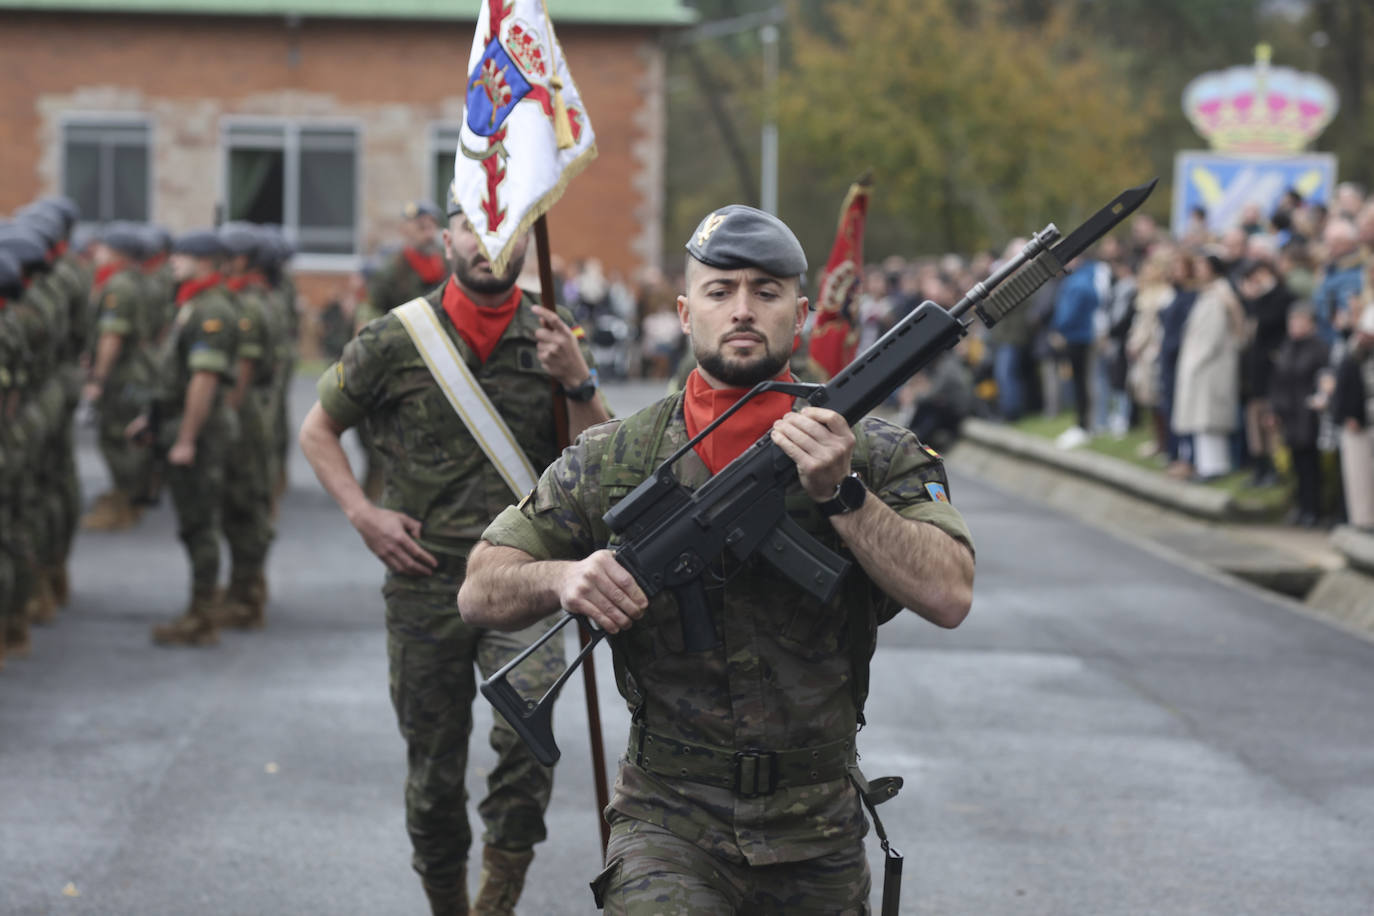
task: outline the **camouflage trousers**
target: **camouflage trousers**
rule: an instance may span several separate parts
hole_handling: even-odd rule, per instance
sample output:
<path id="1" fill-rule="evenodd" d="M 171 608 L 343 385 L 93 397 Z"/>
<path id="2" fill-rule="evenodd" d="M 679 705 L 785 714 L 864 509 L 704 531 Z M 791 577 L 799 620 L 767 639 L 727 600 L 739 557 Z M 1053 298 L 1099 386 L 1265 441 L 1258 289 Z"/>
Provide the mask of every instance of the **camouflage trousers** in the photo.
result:
<path id="1" fill-rule="evenodd" d="M 147 451 L 134 445 L 126 438 L 125 430 L 129 423 L 142 413 L 142 404 L 118 391 L 108 393 L 98 402 L 98 443 L 101 454 L 109 470 L 113 488 L 128 493 L 133 493 L 143 474 L 143 465 L 149 458 Z"/>
<path id="2" fill-rule="evenodd" d="M 862 841 L 840 853 L 806 861 L 759 867 L 720 859 L 666 829 L 610 811 L 611 835 L 607 851 L 607 867 L 592 884 L 598 907 L 615 916 L 690 916 L 731 913 L 868 916 L 871 878 Z"/>
<path id="3" fill-rule="evenodd" d="M 195 459 L 190 466 L 167 465 L 166 478 L 178 524 L 178 536 L 187 552 L 191 568 L 192 594 L 204 597 L 213 593 L 217 585 L 220 561 L 221 518 L 228 447 L 234 436 L 234 424 L 226 408 L 220 404 L 207 422 L 197 438 Z M 165 445 L 174 441 L 177 423 L 163 431 Z"/>
<path id="4" fill-rule="evenodd" d="M 229 446 L 224 475 L 223 526 L 232 561 L 232 577 L 243 582 L 251 582 L 255 574 L 262 570 L 274 533 L 271 511 L 275 481 L 271 468 L 275 466 L 270 415 L 269 393 L 250 389 L 239 412 L 238 435 Z"/>
<path id="5" fill-rule="evenodd" d="M 549 627 L 545 623 L 517 633 L 502 633 L 473 627 L 460 620 L 455 597 L 461 582 L 461 560 L 445 558 L 445 570 L 423 579 L 392 575 L 383 591 L 386 602 L 391 695 L 401 733 L 407 744 L 406 822 L 413 849 L 413 867 L 427 883 L 443 886 L 456 882 L 465 868 L 472 837 L 467 815 L 465 782 L 473 703 L 477 695 L 474 666 L 488 677 Z M 487 777 L 486 795 L 476 808 L 485 828 L 483 842 L 508 851 L 525 851 L 547 837 L 544 815 L 552 790 L 552 769 L 541 766 L 501 716 L 495 713 L 489 740 L 499 759 Z M 523 666 L 512 683 L 526 698 L 542 695 L 565 668 L 561 640 L 553 639 Z"/>

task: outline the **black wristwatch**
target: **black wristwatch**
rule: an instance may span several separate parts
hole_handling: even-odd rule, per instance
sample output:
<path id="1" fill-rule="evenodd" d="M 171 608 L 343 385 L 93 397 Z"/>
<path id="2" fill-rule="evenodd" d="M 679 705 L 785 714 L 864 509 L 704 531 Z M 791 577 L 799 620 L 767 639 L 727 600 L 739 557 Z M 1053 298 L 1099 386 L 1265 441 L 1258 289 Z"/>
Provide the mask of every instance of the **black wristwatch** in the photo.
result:
<path id="1" fill-rule="evenodd" d="M 835 494 L 831 499 L 818 504 L 819 509 L 824 516 L 831 517 L 852 512 L 858 509 L 864 504 L 868 491 L 860 477 L 854 472 L 843 478 L 837 486 Z"/>
<path id="2" fill-rule="evenodd" d="M 595 396 L 597 389 L 597 376 L 595 370 L 592 370 L 587 379 L 578 385 L 571 388 L 563 385 L 563 393 L 570 401 L 586 403 L 592 400 Z"/>

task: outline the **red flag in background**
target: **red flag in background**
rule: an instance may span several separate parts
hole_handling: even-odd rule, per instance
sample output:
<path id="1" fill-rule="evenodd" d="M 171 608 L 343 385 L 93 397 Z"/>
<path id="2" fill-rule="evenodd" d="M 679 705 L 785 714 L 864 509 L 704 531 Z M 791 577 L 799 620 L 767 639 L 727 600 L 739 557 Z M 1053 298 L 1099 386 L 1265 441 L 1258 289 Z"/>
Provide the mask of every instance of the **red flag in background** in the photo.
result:
<path id="1" fill-rule="evenodd" d="M 851 185 L 841 206 L 836 238 L 820 281 L 817 299 L 817 315 L 810 339 L 810 357 L 832 377 L 852 361 L 858 342 L 858 317 L 855 313 L 855 304 L 862 281 L 863 257 L 863 236 L 871 184 L 871 173 L 866 173 Z"/>

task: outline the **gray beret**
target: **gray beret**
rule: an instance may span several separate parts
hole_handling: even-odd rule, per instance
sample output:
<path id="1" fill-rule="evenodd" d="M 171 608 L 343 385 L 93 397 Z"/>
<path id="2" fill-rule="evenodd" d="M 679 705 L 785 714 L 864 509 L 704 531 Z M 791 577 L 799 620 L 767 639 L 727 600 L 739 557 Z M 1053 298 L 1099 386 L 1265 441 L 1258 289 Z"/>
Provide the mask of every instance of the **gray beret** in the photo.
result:
<path id="1" fill-rule="evenodd" d="M 16 221 L 27 225 L 40 235 L 50 248 L 66 238 L 66 226 L 64 218 L 60 212 L 37 204 L 23 208 L 16 216 Z"/>
<path id="2" fill-rule="evenodd" d="M 0 249 L 0 294 L 7 291 L 12 293 L 22 289 L 23 277 L 23 270 L 18 258 L 6 251 Z"/>
<path id="3" fill-rule="evenodd" d="M 438 222 L 442 222 L 442 215 L 438 207 L 433 203 L 427 200 L 415 200 L 407 203 L 403 209 L 402 214 L 404 219 L 414 219 L 422 215 L 426 215 Z"/>
<path id="4" fill-rule="evenodd" d="M 149 257 L 166 252 L 170 249 L 172 242 L 172 237 L 168 230 L 161 226 L 153 224 L 145 224 L 140 227 L 140 234 L 144 244 L 144 256 Z"/>
<path id="5" fill-rule="evenodd" d="M 219 227 L 217 234 L 230 255 L 237 256 L 245 256 L 254 259 L 266 240 L 261 230 L 252 224 L 244 222 L 229 222 Z"/>
<path id="6" fill-rule="evenodd" d="M 194 230 L 181 234 L 175 238 L 172 249 L 174 253 L 183 254 L 198 257 L 219 257 L 228 253 L 227 249 L 214 230 Z"/>
<path id="7" fill-rule="evenodd" d="M 137 258 L 145 258 L 147 242 L 140 224 L 127 221 L 117 221 L 108 224 L 100 234 L 98 241 L 119 252 Z"/>
<path id="8" fill-rule="evenodd" d="M 456 179 L 451 181 L 446 200 L 446 215 L 450 218 L 463 212 L 462 206 L 457 195 Z"/>
<path id="9" fill-rule="evenodd" d="M 46 267 L 48 248 L 42 238 L 32 228 L 21 223 L 0 224 L 0 251 L 7 251 L 17 259 L 26 271 Z"/>
<path id="10" fill-rule="evenodd" d="M 807 262 L 803 249 L 793 232 L 777 217 L 757 209 L 742 205 L 729 205 L 713 212 L 704 218 L 692 234 L 685 247 L 689 254 L 702 263 L 725 270 L 755 267 L 774 277 L 783 278 L 800 276 L 807 271 Z"/>

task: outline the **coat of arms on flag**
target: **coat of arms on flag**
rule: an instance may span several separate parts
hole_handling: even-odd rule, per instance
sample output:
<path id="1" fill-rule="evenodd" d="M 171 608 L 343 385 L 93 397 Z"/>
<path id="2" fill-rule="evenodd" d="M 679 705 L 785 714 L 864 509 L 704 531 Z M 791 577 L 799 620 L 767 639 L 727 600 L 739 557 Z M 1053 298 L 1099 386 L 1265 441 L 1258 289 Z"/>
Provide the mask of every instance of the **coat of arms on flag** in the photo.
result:
<path id="1" fill-rule="evenodd" d="M 836 236 L 819 284 L 817 300 L 817 315 L 810 342 L 810 355 L 832 378 L 853 360 L 857 346 L 857 316 L 853 314 L 854 304 L 862 279 L 863 257 L 863 237 L 871 180 L 870 175 L 866 174 L 851 185 L 841 206 Z"/>
<path id="2" fill-rule="evenodd" d="M 496 274 L 504 272 L 512 243 L 557 201 L 569 181 L 596 155 L 595 136 L 555 36 L 543 0 L 482 0 L 466 81 L 466 114 L 460 131 L 453 190 Z"/>

